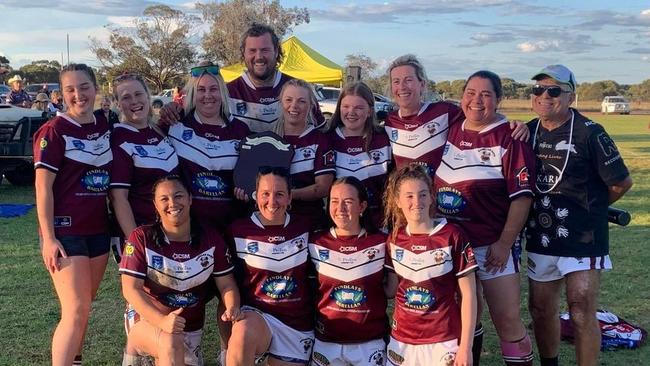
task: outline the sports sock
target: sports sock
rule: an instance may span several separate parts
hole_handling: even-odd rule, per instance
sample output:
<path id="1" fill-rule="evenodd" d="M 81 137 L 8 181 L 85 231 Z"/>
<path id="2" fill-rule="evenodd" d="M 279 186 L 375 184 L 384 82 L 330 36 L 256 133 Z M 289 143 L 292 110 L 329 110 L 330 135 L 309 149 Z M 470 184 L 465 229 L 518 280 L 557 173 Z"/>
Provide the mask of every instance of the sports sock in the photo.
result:
<path id="1" fill-rule="evenodd" d="M 76 355 L 73 361 L 72 365 L 75 366 L 81 366 L 82 364 L 82 356 L 80 355 Z"/>
<path id="2" fill-rule="evenodd" d="M 533 358 L 532 343 L 527 333 L 522 339 L 514 342 L 509 342 L 501 341 L 501 348 L 504 361 L 507 366 L 533 366 Z"/>
<path id="3" fill-rule="evenodd" d="M 541 366 L 559 366 L 559 357 L 557 356 L 549 358 L 541 357 L 540 355 Z"/>
<path id="4" fill-rule="evenodd" d="M 479 366 L 482 349 L 483 338 L 484 330 L 482 323 L 479 322 L 476 326 L 474 334 L 473 344 L 472 348 L 473 364 L 475 366 Z"/>

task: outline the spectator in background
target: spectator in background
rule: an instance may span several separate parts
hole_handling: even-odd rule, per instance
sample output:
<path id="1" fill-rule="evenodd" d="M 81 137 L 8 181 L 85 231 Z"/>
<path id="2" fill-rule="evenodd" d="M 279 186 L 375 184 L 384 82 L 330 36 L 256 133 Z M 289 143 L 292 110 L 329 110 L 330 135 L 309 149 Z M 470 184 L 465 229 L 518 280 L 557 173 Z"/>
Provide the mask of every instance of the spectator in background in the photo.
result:
<path id="1" fill-rule="evenodd" d="M 56 89 L 57 90 L 53 90 L 50 97 L 51 99 L 50 101 L 53 107 L 57 109 L 57 111 L 62 112 L 64 111 L 64 108 L 63 97 L 60 90 Z"/>
<path id="2" fill-rule="evenodd" d="M 177 86 L 177 87 L 174 88 L 173 93 L 173 102 L 181 106 L 182 106 L 184 102 L 185 94 L 182 88 Z"/>
<path id="3" fill-rule="evenodd" d="M 55 115 L 57 110 L 52 104 L 48 98 L 47 94 L 43 93 L 38 93 L 33 104 L 31 108 L 35 110 L 43 111 L 43 117 L 49 118 Z"/>
<path id="4" fill-rule="evenodd" d="M 23 88 L 23 78 L 19 75 L 15 75 L 7 81 L 10 86 L 11 90 L 6 97 L 7 104 L 15 105 L 16 106 L 26 108 L 30 108 L 32 103 L 31 97 L 29 95 Z"/>
<path id="5" fill-rule="evenodd" d="M 119 118 L 118 114 L 111 109 L 111 99 L 107 96 L 103 96 L 101 102 L 100 109 L 95 110 L 94 113 L 95 116 L 103 115 L 109 123 L 112 129 L 115 124 L 119 123 Z"/>
<path id="6" fill-rule="evenodd" d="M 43 93 L 47 95 L 49 99 L 51 92 L 50 94 L 49 88 L 47 83 L 44 83 L 42 86 L 41 90 L 39 90 L 39 93 Z"/>

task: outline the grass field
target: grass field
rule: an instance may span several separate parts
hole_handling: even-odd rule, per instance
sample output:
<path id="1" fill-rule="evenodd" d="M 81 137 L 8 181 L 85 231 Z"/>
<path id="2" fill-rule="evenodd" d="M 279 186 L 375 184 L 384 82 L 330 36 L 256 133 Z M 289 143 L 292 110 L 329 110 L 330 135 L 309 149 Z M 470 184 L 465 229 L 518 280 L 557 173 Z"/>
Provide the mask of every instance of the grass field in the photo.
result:
<path id="1" fill-rule="evenodd" d="M 59 316 L 59 306 L 48 275 L 43 267 L 38 248 L 36 217 L 33 209 L 28 215 L 18 218 L 0 219 L 0 307 L 2 314 L 0 329 L 0 365 L 45 365 L 49 363 L 49 350 L 50 338 Z M 650 134 L 648 128 L 650 116 L 637 115 L 625 116 L 604 116 L 593 114 L 593 118 L 603 124 L 615 140 L 631 172 L 636 185 L 616 206 L 629 210 L 633 216 L 631 224 L 625 228 L 610 226 L 611 255 L 614 263 L 614 271 L 604 274 L 600 301 L 601 306 L 650 330 L 650 279 L 644 268 L 650 261 L 650 256 L 646 241 L 650 238 Z M 116 263 L 110 262 L 97 299 L 94 303 L 89 329 L 83 353 L 85 365 L 119 365 L 125 340 L 122 322 L 123 300 L 120 293 Z M 650 345 L 637 350 L 608 352 L 601 354 L 601 365 L 650 365 Z M 218 349 L 214 318 L 215 304 L 211 302 L 203 345 L 208 365 L 216 365 Z M 33 189 L 29 187 L 13 187 L 4 182 L 0 187 L 0 203 L 34 203 Z M 502 365 L 498 343 L 488 319 L 484 318 L 484 324 L 488 325 L 482 365 Z M 563 365 L 575 365 L 572 345 L 562 344 L 561 361 Z M 522 311 L 527 325 L 530 321 L 526 307 L 527 286 L 522 273 Z M 531 114 L 509 114 L 511 118 L 529 120 Z"/>

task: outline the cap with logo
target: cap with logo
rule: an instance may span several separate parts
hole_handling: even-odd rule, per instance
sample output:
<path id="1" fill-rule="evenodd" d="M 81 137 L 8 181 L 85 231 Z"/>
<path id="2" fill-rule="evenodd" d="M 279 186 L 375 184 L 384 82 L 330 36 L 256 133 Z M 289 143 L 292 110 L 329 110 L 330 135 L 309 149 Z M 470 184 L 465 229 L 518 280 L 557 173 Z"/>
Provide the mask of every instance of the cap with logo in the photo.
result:
<path id="1" fill-rule="evenodd" d="M 546 77 L 549 77 L 559 83 L 564 84 L 570 87 L 572 91 L 576 92 L 576 81 L 573 72 L 566 67 L 560 64 L 553 65 L 549 65 L 545 67 L 537 73 L 530 79 L 535 80 L 540 80 Z"/>

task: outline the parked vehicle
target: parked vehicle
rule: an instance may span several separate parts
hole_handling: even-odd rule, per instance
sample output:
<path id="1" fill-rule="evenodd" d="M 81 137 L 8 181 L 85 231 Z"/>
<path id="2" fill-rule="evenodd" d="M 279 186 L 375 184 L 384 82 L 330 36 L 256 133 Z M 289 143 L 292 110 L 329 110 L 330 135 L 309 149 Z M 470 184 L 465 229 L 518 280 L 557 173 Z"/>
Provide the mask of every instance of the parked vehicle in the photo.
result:
<path id="1" fill-rule="evenodd" d="M 39 127 L 47 121 L 47 118 L 42 117 L 42 112 L 35 110 L 17 107 L 10 105 L 4 104 L 0 106 L 0 182 L 3 176 L 11 183 L 15 185 L 30 185 L 34 183 L 34 176 L 32 143 L 33 135 Z"/>
<path id="2" fill-rule="evenodd" d="M 9 86 L 5 85 L 0 85 L 0 104 L 5 104 L 7 95 L 10 91 L 11 90 Z"/>
<path id="3" fill-rule="evenodd" d="M 606 96 L 603 100 L 601 104 L 601 113 L 606 114 L 613 113 L 626 114 L 630 114 L 630 103 L 622 96 Z"/>
<path id="4" fill-rule="evenodd" d="M 173 99 L 173 89 L 164 89 L 159 95 L 155 95 L 151 97 L 152 108 L 153 107 L 158 109 L 162 107 L 163 105 L 171 103 Z"/>
<path id="5" fill-rule="evenodd" d="M 37 83 L 35 84 L 31 84 L 24 87 L 24 89 L 34 101 L 37 95 L 40 91 L 41 91 L 44 84 L 47 84 L 48 88 L 48 90 L 50 93 L 54 90 L 60 90 L 60 85 L 57 83 Z"/>

